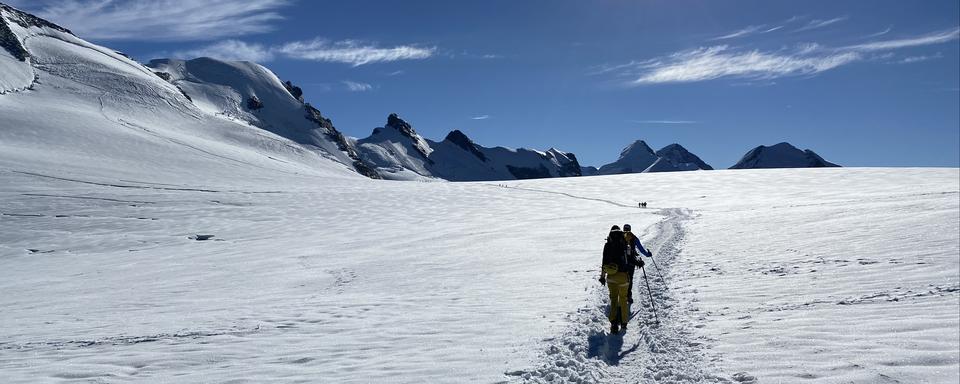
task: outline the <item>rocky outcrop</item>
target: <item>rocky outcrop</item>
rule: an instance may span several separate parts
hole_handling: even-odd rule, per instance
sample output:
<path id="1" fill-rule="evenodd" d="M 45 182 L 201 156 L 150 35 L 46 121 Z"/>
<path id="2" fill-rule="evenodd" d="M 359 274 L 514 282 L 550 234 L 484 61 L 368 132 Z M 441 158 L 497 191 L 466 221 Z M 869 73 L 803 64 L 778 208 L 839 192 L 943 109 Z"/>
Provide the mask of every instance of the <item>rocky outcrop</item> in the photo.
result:
<path id="1" fill-rule="evenodd" d="M 301 102 L 304 102 L 303 93 L 301 88 L 292 84 L 290 80 L 283 83 L 286 90 L 296 99 Z"/>
<path id="2" fill-rule="evenodd" d="M 21 61 L 25 61 L 29 56 L 29 52 L 25 49 L 20 41 L 17 37 L 11 30 L 7 24 L 5 18 L 0 17 L 0 47 L 2 47 L 15 58 Z M 0 5 L 1 10 L 5 6 Z"/>
<path id="3" fill-rule="evenodd" d="M 432 165 L 433 161 L 429 159 L 430 152 L 432 152 L 428 143 L 418 134 L 416 132 L 411 125 L 402 119 L 395 113 L 391 113 L 388 117 L 387 122 L 384 128 L 391 128 L 397 130 L 401 135 L 410 139 L 414 148 L 421 157 Z"/>
<path id="4" fill-rule="evenodd" d="M 320 111 L 308 103 L 304 103 L 304 108 L 306 112 L 305 118 L 315 124 L 322 129 L 327 138 L 336 144 L 339 150 L 345 152 L 353 161 L 352 165 L 356 171 L 362 175 L 375 179 L 381 179 L 379 173 L 363 161 L 354 147 L 340 131 L 335 128 L 331 120 L 323 116 Z"/>
<path id="5" fill-rule="evenodd" d="M 248 97 L 246 105 L 247 109 L 255 111 L 258 110 L 262 109 L 264 106 L 263 102 L 255 95 Z"/>
<path id="6" fill-rule="evenodd" d="M 71 31 L 48 21 L 27 13 L 18 10 L 4 4 L 0 3 L 0 15 L 5 16 L 0 18 L 0 45 L 13 56 L 21 61 L 25 61 L 30 55 L 17 37 L 12 31 L 7 23 L 8 21 L 16 24 L 23 28 L 37 27 L 42 28 L 47 28 L 73 35 Z"/>

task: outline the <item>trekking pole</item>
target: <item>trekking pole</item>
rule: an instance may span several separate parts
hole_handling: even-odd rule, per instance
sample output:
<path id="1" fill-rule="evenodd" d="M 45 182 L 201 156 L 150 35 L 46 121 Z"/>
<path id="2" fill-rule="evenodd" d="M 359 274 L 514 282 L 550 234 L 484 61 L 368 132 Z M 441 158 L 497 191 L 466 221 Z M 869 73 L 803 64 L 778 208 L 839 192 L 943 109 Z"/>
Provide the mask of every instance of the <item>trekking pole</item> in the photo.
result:
<path id="1" fill-rule="evenodd" d="M 658 274 L 661 279 L 661 282 L 663 282 L 665 287 L 666 287 L 666 283 L 660 271 L 660 269 L 655 260 L 651 255 L 650 259 L 653 263 Z"/>
<path id="2" fill-rule="evenodd" d="M 641 270 L 643 273 L 644 279 L 647 287 L 651 302 L 651 307 L 655 315 L 656 321 L 658 323 L 659 323 L 659 319 L 655 308 L 655 304 L 654 301 L 647 277 L 645 273 L 645 269 L 641 266 Z"/>

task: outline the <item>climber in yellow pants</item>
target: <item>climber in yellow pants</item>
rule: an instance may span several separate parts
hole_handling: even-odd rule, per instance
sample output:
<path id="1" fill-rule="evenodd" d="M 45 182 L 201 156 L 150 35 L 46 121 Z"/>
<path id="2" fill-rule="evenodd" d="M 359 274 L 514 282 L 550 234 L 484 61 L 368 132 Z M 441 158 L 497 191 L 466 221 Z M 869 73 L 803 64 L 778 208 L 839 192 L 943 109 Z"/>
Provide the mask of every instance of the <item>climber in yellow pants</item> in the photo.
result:
<path id="1" fill-rule="evenodd" d="M 607 286 L 609 290 L 610 302 L 610 309 L 608 314 L 608 318 L 612 324 L 611 328 L 611 332 L 617 332 L 617 324 L 620 324 L 623 330 L 625 331 L 630 312 L 630 304 L 628 303 L 629 277 L 626 272 L 618 272 L 607 276 Z"/>
<path id="2" fill-rule="evenodd" d="M 611 334 L 626 330 L 627 325 L 630 315 L 630 305 L 628 301 L 628 295 L 630 287 L 630 278 L 628 272 L 637 266 L 637 261 L 630 253 L 623 233 L 618 226 L 614 225 L 611 229 L 603 249 L 603 259 L 601 270 L 600 282 L 608 286 L 610 298 L 610 309 L 608 315 L 611 325 Z"/>

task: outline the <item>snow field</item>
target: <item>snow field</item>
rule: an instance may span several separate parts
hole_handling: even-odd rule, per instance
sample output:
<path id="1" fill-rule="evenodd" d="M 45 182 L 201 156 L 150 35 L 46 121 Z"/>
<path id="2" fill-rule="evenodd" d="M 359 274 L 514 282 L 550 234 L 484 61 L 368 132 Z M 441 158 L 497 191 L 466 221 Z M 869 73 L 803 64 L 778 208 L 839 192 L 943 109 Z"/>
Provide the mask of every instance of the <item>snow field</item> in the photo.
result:
<path id="1" fill-rule="evenodd" d="M 659 175 L 630 193 L 658 208 L 664 204 L 661 195 L 690 209 L 692 219 L 684 220 L 685 240 L 681 241 L 681 256 L 669 264 L 671 289 L 686 305 L 678 317 L 692 322 L 697 337 L 691 343 L 702 343 L 709 369 L 703 378 L 674 380 L 678 382 L 707 382 L 715 374 L 721 381 L 758 382 L 957 382 L 960 347 L 960 222 L 957 169 L 871 169 L 807 170 L 736 171 Z M 605 191 L 583 180 L 571 179 L 552 185 L 555 191 L 575 191 L 584 197 L 599 196 L 626 199 L 625 193 Z"/>
<path id="2" fill-rule="evenodd" d="M 539 350 L 528 345 L 561 327 L 570 307 L 556 304 L 582 297 L 585 288 L 596 283 L 581 272 L 596 263 L 593 248 L 601 242 L 609 223 L 624 219 L 605 203 L 588 202 L 589 211 L 570 210 L 536 194 L 483 185 L 436 183 L 399 183 L 315 178 L 297 186 L 275 184 L 267 191 L 256 185 L 206 185 L 232 193 L 120 188 L 79 183 L 4 171 L 3 259 L 14 260 L 3 273 L 3 297 L 5 327 L 0 364 L 13 382 L 63 378 L 96 378 L 120 381 L 137 379 L 194 381 L 244 379 L 254 382 L 299 377 L 345 382 L 394 381 L 398 376 L 414 381 L 499 381 L 511 363 L 534 361 Z M 215 234 L 212 240 L 201 242 L 186 238 L 194 234 Z M 593 228 L 592 236 L 579 233 L 585 224 Z"/>
<path id="3" fill-rule="evenodd" d="M 493 183 L 414 183 L 283 175 L 266 184 L 267 174 L 186 176 L 180 179 L 140 180 L 136 185 L 212 191 L 113 187 L 5 171 L 0 172 L 2 277 L 0 367 L 8 382 L 80 381 L 279 382 L 320 380 L 338 382 L 706 382 L 881 381 L 952 382 L 957 368 L 958 291 L 956 170 L 833 170 L 727 171 L 543 180 Z M 647 306 L 646 286 L 634 285 L 637 315 L 625 336 L 606 336 L 606 290 L 596 281 L 600 250 L 609 225 L 629 222 L 651 249 L 666 281 L 661 281 L 652 262 L 646 268 L 661 323 L 657 324 Z M 205 242 L 187 238 L 195 233 L 216 235 Z M 638 199 L 660 209 L 632 208 Z M 58 174 L 80 181 L 84 175 Z M 830 178 L 830 188 L 816 185 Z"/>

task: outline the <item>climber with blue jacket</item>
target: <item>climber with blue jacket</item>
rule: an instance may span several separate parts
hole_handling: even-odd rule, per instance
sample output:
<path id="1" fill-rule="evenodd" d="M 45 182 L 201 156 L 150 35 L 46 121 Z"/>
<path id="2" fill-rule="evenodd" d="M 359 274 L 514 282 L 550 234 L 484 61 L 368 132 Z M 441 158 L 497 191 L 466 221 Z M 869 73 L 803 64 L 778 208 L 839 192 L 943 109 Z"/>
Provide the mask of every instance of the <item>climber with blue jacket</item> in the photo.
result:
<path id="1" fill-rule="evenodd" d="M 652 257 L 652 253 L 644 248 L 636 235 L 631 232 L 631 224 L 624 224 L 623 231 L 628 250 L 628 251 L 638 262 L 636 263 L 638 268 L 642 268 L 644 266 L 644 262 L 638 257 L 639 253 L 647 257 Z M 628 273 L 629 280 L 629 284 L 627 296 L 627 300 L 629 304 L 633 304 L 632 290 L 635 268 L 631 268 Z"/>

